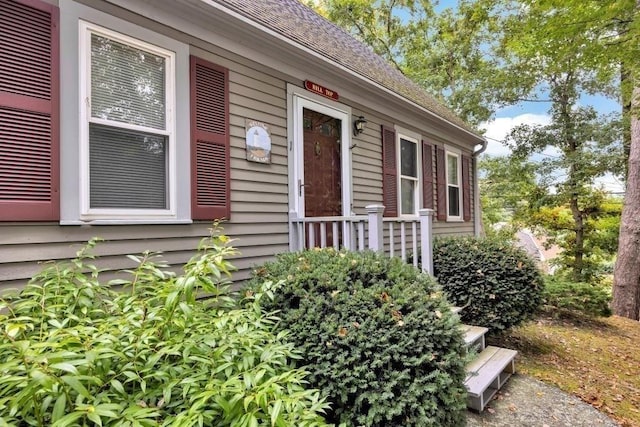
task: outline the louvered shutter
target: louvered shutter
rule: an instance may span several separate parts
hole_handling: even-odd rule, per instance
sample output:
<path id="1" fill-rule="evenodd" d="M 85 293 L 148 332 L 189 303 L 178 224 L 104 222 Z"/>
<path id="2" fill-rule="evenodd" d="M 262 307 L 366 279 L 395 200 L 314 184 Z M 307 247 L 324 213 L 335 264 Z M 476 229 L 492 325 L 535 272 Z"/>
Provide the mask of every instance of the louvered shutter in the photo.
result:
<path id="1" fill-rule="evenodd" d="M 382 155 L 383 165 L 383 201 L 385 208 L 384 217 L 394 217 L 398 216 L 398 197 L 397 164 L 396 152 L 395 133 L 395 129 L 382 125 L 382 147 L 383 151 Z"/>
<path id="2" fill-rule="evenodd" d="M 433 176 L 433 146 L 425 141 L 422 141 L 422 159 L 423 165 L 422 169 L 423 173 L 423 207 L 429 209 L 433 209 L 434 205 Z"/>
<path id="3" fill-rule="evenodd" d="M 0 0 L 0 221 L 34 221 L 59 220 L 59 35 L 58 30 L 59 12 L 57 7 L 35 0 Z"/>
<path id="4" fill-rule="evenodd" d="M 446 165 L 445 150 L 441 147 L 436 147 L 436 172 L 437 186 L 436 184 L 437 192 L 437 217 L 438 221 L 446 221 L 447 217 L 447 194 L 446 171 Z"/>
<path id="5" fill-rule="evenodd" d="M 462 181 L 463 209 L 463 217 L 464 221 L 471 221 L 471 199 L 470 176 L 470 157 L 462 155 Z"/>
<path id="6" fill-rule="evenodd" d="M 191 83 L 191 156 L 192 178 L 191 182 L 192 204 L 192 218 L 197 220 L 230 219 L 230 206 L 229 109 L 228 70 L 192 55 L 190 63 Z"/>

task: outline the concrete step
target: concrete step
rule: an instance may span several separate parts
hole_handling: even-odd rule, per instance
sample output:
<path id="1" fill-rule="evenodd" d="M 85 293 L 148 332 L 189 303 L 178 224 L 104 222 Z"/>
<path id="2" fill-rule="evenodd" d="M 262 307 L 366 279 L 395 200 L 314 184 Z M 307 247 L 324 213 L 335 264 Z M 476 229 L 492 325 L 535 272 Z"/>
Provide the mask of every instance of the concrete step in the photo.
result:
<path id="1" fill-rule="evenodd" d="M 488 331 L 488 328 L 477 326 L 467 325 L 463 324 L 461 326 L 464 336 L 464 340 L 466 345 L 468 349 L 479 353 L 485 349 L 485 335 Z"/>
<path id="2" fill-rule="evenodd" d="M 514 360 L 517 353 L 516 351 L 492 346 L 487 346 L 478 356 L 478 358 L 470 363 L 467 367 L 467 376 L 465 383 L 468 393 L 468 399 L 467 406 L 478 411 L 482 411 L 498 390 L 505 384 L 508 379 L 515 371 L 515 364 Z"/>

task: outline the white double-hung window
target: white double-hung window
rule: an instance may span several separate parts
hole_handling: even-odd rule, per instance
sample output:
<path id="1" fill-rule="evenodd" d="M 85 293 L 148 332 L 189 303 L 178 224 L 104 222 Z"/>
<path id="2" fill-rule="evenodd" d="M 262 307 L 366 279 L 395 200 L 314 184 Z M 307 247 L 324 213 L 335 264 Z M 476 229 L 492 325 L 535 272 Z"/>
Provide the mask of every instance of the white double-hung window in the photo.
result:
<path id="1" fill-rule="evenodd" d="M 405 215 L 416 215 L 419 203 L 418 194 L 419 180 L 418 143 L 416 139 L 403 135 L 399 133 L 400 169 L 400 214 Z"/>
<path id="2" fill-rule="evenodd" d="M 82 166 L 81 213 L 85 219 L 116 218 L 165 218 L 175 216 L 175 98 L 174 91 L 175 71 L 175 53 L 137 39 L 85 22 L 80 24 L 81 95 L 81 162 Z"/>
<path id="3" fill-rule="evenodd" d="M 462 181 L 461 162 L 461 156 L 459 152 L 457 152 L 446 150 L 446 174 L 447 196 L 447 219 L 452 220 L 461 220 L 462 218 L 461 208 L 462 204 L 462 189 L 461 185 Z"/>

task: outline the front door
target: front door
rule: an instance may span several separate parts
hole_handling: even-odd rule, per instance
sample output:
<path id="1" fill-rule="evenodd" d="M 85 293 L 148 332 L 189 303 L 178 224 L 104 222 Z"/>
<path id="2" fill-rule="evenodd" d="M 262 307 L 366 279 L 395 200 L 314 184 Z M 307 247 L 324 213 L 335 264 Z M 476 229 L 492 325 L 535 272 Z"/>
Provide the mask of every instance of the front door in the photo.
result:
<path id="1" fill-rule="evenodd" d="M 309 109 L 303 108 L 303 133 L 305 217 L 341 216 L 343 212 L 342 205 L 341 142 L 341 120 Z M 336 236 L 331 223 L 320 224 L 306 224 L 306 247 L 320 245 L 324 235 L 325 243 L 328 247 L 340 243 L 341 229 Z"/>
<path id="2" fill-rule="evenodd" d="M 305 205 L 305 217 L 334 216 L 341 216 L 343 212 L 342 201 L 341 146 L 340 142 L 341 134 L 341 120 L 304 108 L 303 112 L 304 142 L 304 183 Z"/>

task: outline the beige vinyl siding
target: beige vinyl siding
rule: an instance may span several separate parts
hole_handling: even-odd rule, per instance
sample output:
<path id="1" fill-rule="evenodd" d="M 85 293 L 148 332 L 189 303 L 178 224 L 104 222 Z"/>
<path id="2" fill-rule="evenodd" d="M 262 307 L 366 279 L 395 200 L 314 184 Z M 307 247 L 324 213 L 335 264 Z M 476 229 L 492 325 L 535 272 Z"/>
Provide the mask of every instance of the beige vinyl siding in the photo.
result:
<path id="1" fill-rule="evenodd" d="M 366 214 L 365 206 L 373 204 L 381 205 L 383 200 L 382 183 L 382 152 L 381 129 L 382 123 L 391 127 L 394 122 L 389 118 L 382 118 L 371 111 L 364 109 L 354 109 L 353 116 L 363 115 L 367 121 L 365 132 L 352 140 L 356 145 L 352 152 L 353 158 L 353 211 L 359 215 Z M 437 221 L 434 214 L 433 230 L 434 235 L 470 235 L 474 234 L 473 178 L 473 169 L 470 174 L 472 220 L 465 222 L 459 221 L 455 222 Z M 445 141 L 431 137 L 428 129 L 412 129 L 411 130 L 421 135 L 423 139 L 435 145 L 443 146 Z M 435 153 L 432 157 L 434 176 L 434 194 L 437 199 L 437 189 L 435 173 L 436 169 L 435 165 L 436 159 Z M 396 247 L 399 248 L 400 236 L 399 228 L 397 224 L 394 232 Z M 385 223 L 385 242 L 388 242 L 388 223 Z M 467 149 L 462 152 L 470 157 L 472 153 Z M 407 235 L 410 234 L 410 227 L 407 225 Z M 447 142 L 448 145 L 456 146 L 452 142 Z"/>
<path id="2" fill-rule="evenodd" d="M 356 146 L 352 149 L 353 199 L 353 212 L 359 215 L 366 214 L 365 206 L 374 204 L 378 205 L 382 204 L 383 195 L 382 190 L 382 155 L 381 128 L 382 120 L 369 110 L 365 111 L 354 109 L 352 113 L 352 117 L 364 116 L 367 121 L 365 131 L 361 134 L 352 138 L 352 143 Z"/>
<path id="3" fill-rule="evenodd" d="M 252 267 L 273 259 L 274 255 L 289 251 L 288 230 L 288 174 L 287 111 L 286 84 L 291 83 L 301 87 L 303 82 L 284 76 L 280 71 L 267 68 L 215 45 L 215 40 L 203 41 L 98 0 L 81 0 L 86 4 L 190 45 L 190 53 L 229 69 L 231 157 L 231 219 L 223 224 L 225 234 L 230 236 L 241 253 L 231 261 L 239 269 L 233 276 L 238 282 L 248 277 Z M 117 270 L 134 268 L 136 264 L 125 256 L 146 250 L 163 252 L 165 260 L 177 270 L 193 255 L 200 239 L 208 235 L 211 223 L 198 222 L 193 224 L 139 225 L 61 226 L 56 223 L 0 223 L 0 292 L 8 288 L 19 287 L 40 270 L 44 261 L 69 259 L 92 237 L 99 236 L 105 240 L 94 251 L 101 258 L 95 263 L 104 270 L 105 279 L 120 277 Z M 363 215 L 367 205 L 382 204 L 382 161 L 381 124 L 401 124 L 401 117 L 387 117 L 375 112 L 375 107 L 356 105 L 345 97 L 338 101 L 352 108 L 352 118 L 363 115 L 368 122 L 364 133 L 352 139 L 352 189 L 354 214 Z M 272 141 L 271 164 L 252 163 L 246 160 L 245 139 L 245 119 L 261 121 L 269 126 Z M 434 229 L 435 234 L 473 234 L 473 222 L 441 223 L 435 221 Z M 429 135 L 429 129 L 411 129 L 423 135 Z M 431 142 L 441 145 L 450 142 L 441 140 Z"/>
<path id="4" fill-rule="evenodd" d="M 442 235 L 443 236 L 470 235 L 474 235 L 474 225 L 473 221 L 463 222 L 442 222 L 434 221 L 433 226 L 433 230 L 434 236 Z"/>
<path id="5" fill-rule="evenodd" d="M 262 66 L 217 47 L 165 28 L 136 16 L 134 21 L 192 45 L 190 53 L 229 69 L 231 157 L 231 220 L 223 223 L 224 233 L 234 239 L 233 245 L 242 253 L 231 261 L 238 269 L 233 277 L 237 282 L 249 277 L 251 268 L 273 258 L 275 254 L 288 251 L 288 167 L 286 97 L 286 81 L 276 71 L 265 70 Z M 73 257 L 86 241 L 97 235 L 104 239 L 93 252 L 101 257 L 95 263 L 106 271 L 101 275 L 106 279 L 121 277 L 117 270 L 133 268 L 136 264 L 125 256 L 129 254 L 137 254 L 146 250 L 163 252 L 163 258 L 177 270 L 193 255 L 200 240 L 209 234 L 210 222 L 200 222 L 187 225 L 170 224 L 144 225 L 61 226 L 54 223 L 18 224 L 0 223 L 0 292 L 6 289 L 20 287 L 42 268 L 41 263 L 48 260 L 65 260 Z M 271 164 L 252 163 L 246 160 L 245 139 L 245 119 L 257 120 L 268 124 L 272 140 Z M 123 17 L 131 19 L 132 15 L 124 13 Z"/>
<path id="6" fill-rule="evenodd" d="M 49 260 L 63 260 L 72 258 L 88 239 L 95 236 L 101 236 L 105 241 L 99 243 L 92 253 L 100 256 L 95 264 L 109 272 L 135 267 L 135 263 L 127 258 L 125 254 L 137 254 L 146 250 L 163 252 L 163 258 L 169 263 L 179 267 L 192 256 L 201 238 L 209 234 L 210 224 L 183 225 L 63 227 L 55 225 L 13 226 L 2 226 L 0 232 L 7 231 L 10 242 L 6 242 L 3 235 L 3 243 L 0 247 L 0 290 L 22 284 L 43 268 L 41 262 Z M 275 253 L 288 251 L 288 224 L 281 221 L 281 216 L 268 213 L 262 214 L 259 222 L 253 220 L 255 214 L 239 215 L 244 223 L 236 221 L 224 224 L 225 232 L 236 240 L 232 243 L 242 253 L 232 261 L 239 270 L 233 277 L 238 281 L 247 277 L 252 266 L 259 265 Z"/>

